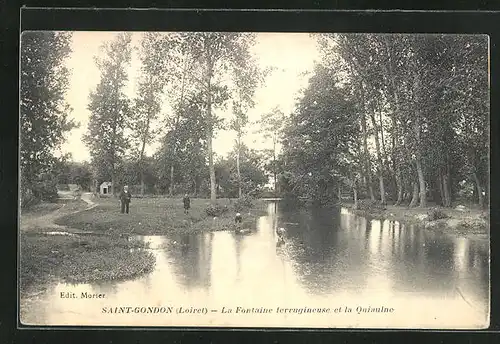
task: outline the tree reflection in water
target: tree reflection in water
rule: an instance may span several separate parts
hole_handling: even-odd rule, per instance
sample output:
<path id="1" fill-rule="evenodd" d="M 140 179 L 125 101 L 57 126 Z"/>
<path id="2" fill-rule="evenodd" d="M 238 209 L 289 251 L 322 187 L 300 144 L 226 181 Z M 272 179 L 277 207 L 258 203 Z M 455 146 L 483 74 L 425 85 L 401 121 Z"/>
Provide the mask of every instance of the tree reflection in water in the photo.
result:
<path id="1" fill-rule="evenodd" d="M 428 231 L 416 226 L 404 225 L 394 221 L 369 219 L 344 212 L 322 209 L 314 209 L 309 211 L 293 212 L 284 212 L 280 214 L 280 223 L 297 222 L 298 226 L 287 226 L 290 243 L 288 255 L 293 262 L 294 270 L 300 283 L 310 292 L 316 294 L 330 293 L 337 290 L 348 290 L 369 288 L 386 289 L 397 291 L 434 294 L 439 293 L 453 294 L 459 280 L 464 289 L 481 290 L 479 299 L 488 298 L 488 244 L 481 246 L 466 238 L 467 244 L 462 243 L 458 238 Z"/>
<path id="2" fill-rule="evenodd" d="M 211 258 L 212 252 L 213 232 L 198 234 L 185 234 L 173 235 L 170 239 L 171 243 L 169 249 L 163 250 L 168 260 L 172 262 L 173 274 L 178 280 L 181 285 L 189 289 L 199 287 L 207 290 L 211 284 Z"/>

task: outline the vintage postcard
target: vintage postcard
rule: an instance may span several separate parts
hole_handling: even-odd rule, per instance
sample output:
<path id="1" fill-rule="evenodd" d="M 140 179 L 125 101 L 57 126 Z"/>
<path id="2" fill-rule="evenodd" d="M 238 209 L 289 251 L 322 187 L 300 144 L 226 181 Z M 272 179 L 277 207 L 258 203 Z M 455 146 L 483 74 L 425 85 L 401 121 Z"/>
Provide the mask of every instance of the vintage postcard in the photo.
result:
<path id="1" fill-rule="evenodd" d="M 489 39 L 487 35 L 342 33 L 25 31 L 20 38 L 20 139 L 19 314 L 21 326 L 81 326 L 290 328 L 486 329 L 490 323 L 489 160 Z"/>

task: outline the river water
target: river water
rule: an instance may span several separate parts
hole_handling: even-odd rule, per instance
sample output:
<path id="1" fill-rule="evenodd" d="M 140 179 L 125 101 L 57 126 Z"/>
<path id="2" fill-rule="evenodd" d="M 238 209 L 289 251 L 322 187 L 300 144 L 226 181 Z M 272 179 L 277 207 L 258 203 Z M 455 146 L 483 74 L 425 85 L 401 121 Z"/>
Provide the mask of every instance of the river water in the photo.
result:
<path id="1" fill-rule="evenodd" d="M 276 203 L 270 203 L 267 216 L 261 217 L 250 235 L 240 235 L 227 231 L 173 237 L 149 236 L 132 238 L 149 242 L 156 259 L 156 266 L 153 272 L 138 279 L 121 282 L 70 285 L 62 283 L 52 285 L 43 292 L 21 299 L 21 323 L 36 325 L 167 326 L 297 327 L 321 328 L 427 328 L 431 329 L 482 328 L 489 326 L 489 244 L 487 240 L 475 240 L 437 233 L 391 221 L 373 220 L 352 214 L 345 209 L 287 213 L 278 209 Z M 63 298 L 60 293 L 74 293 L 78 296 L 85 292 L 105 294 L 103 299 Z M 286 229 L 286 244 L 277 248 L 275 230 L 278 226 Z"/>

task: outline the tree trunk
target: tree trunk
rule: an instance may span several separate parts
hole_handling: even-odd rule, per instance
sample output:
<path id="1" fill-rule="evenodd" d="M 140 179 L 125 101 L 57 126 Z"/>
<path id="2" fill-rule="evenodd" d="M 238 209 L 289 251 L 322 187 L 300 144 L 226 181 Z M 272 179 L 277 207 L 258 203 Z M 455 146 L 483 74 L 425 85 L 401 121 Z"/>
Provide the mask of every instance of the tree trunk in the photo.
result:
<path id="1" fill-rule="evenodd" d="M 420 204 L 419 206 L 423 208 L 427 206 L 426 189 L 426 184 L 423 172 L 423 168 L 421 160 L 420 145 L 420 137 L 421 139 L 420 131 L 421 131 L 419 118 L 420 114 L 417 113 L 416 116 L 417 117 L 414 122 L 414 133 L 416 141 L 415 154 L 415 158 L 416 168 L 419 184 L 420 193 L 419 197 L 420 199 Z"/>
<path id="2" fill-rule="evenodd" d="M 364 112 L 361 117 L 362 117 L 362 127 L 363 141 L 364 163 L 368 189 L 370 196 L 371 200 L 375 200 L 375 198 L 372 185 L 371 166 L 370 157 L 369 152 L 367 146 L 367 135 L 366 120 Z"/>
<path id="3" fill-rule="evenodd" d="M 421 102 L 421 89 L 422 89 L 419 66 L 416 66 L 416 62 L 412 60 L 414 69 L 413 72 L 413 87 L 415 110 L 413 127 L 415 142 L 414 148 L 415 152 L 416 167 L 418 178 L 420 190 L 420 207 L 427 207 L 426 189 L 426 185 L 423 170 L 421 152 L 421 114 L 420 110 Z"/>
<path id="4" fill-rule="evenodd" d="M 443 187 L 444 183 L 442 172 L 442 170 L 441 167 L 438 171 L 438 175 L 437 180 L 436 182 L 439 188 L 439 193 L 441 202 L 440 202 L 442 206 L 445 206 L 446 202 L 446 198 L 444 186 Z"/>
<path id="5" fill-rule="evenodd" d="M 443 183 L 442 185 L 444 193 L 444 206 L 447 207 L 451 207 L 451 203 L 450 188 L 448 177 L 446 173 L 445 173 L 442 178 Z"/>
<path id="6" fill-rule="evenodd" d="M 112 183 L 111 186 L 111 195 L 114 196 L 115 194 L 115 178 L 116 180 L 115 175 L 114 169 L 113 167 L 111 182 Z"/>
<path id="7" fill-rule="evenodd" d="M 403 184 L 400 165 L 398 148 L 397 147 L 397 137 L 396 139 L 397 131 L 397 124 L 395 119 L 393 119 L 393 128 L 394 126 L 393 133 L 392 144 L 394 153 L 393 156 L 393 165 L 394 165 L 393 169 L 395 172 L 395 176 L 397 192 L 397 199 L 395 205 L 400 205 L 403 201 Z"/>
<path id="8" fill-rule="evenodd" d="M 169 195 L 171 197 L 173 197 L 174 185 L 174 167 L 173 162 L 170 168 L 170 178 Z"/>
<path id="9" fill-rule="evenodd" d="M 395 204 L 395 205 L 399 205 L 402 203 L 403 199 L 403 187 L 401 179 L 401 175 L 399 171 L 397 173 L 397 177 L 396 181 L 397 185 L 397 200 Z"/>
<path id="10" fill-rule="evenodd" d="M 417 159 L 416 164 L 417 171 L 419 183 L 420 193 L 419 197 L 420 199 L 420 207 L 422 207 L 422 208 L 427 206 L 426 193 L 426 185 L 423 173 L 423 169 L 421 164 L 420 159 Z"/>
<path id="11" fill-rule="evenodd" d="M 477 191 L 478 193 L 475 181 L 473 179 L 472 184 L 473 182 L 472 197 L 472 201 L 477 200 L 478 198 Z"/>
<path id="12" fill-rule="evenodd" d="M 208 130 L 210 131 L 207 134 L 207 148 L 209 156 L 209 162 L 210 184 L 210 198 L 212 202 L 215 202 L 217 197 L 216 188 L 215 189 L 216 182 L 214 164 L 213 158 L 212 137 L 212 130 Z"/>
<path id="13" fill-rule="evenodd" d="M 475 183 L 475 184 L 477 191 L 478 199 L 478 203 L 481 208 L 483 208 L 484 204 L 481 184 L 476 172 L 473 172 L 473 176 Z"/>
<path id="14" fill-rule="evenodd" d="M 373 113 L 370 114 L 370 115 L 374 129 L 376 148 L 376 152 L 379 166 L 378 167 L 378 171 L 379 183 L 381 202 L 382 204 L 386 204 L 385 189 L 383 175 L 383 166 L 384 164 L 379 140 L 379 136 L 378 125 L 377 125 L 375 117 Z"/>
<path id="15" fill-rule="evenodd" d="M 418 183 L 414 181 L 412 183 L 413 188 L 413 192 L 412 199 L 409 205 L 410 208 L 414 207 L 417 205 L 419 197 L 419 190 Z"/>
<path id="16" fill-rule="evenodd" d="M 490 181 L 489 172 L 489 168 L 487 168 L 487 173 L 486 177 L 487 179 L 486 183 L 487 185 L 485 189 L 485 205 L 489 205 L 490 203 Z"/>
<path id="17" fill-rule="evenodd" d="M 237 169 L 238 187 L 238 193 L 240 199 L 242 196 L 241 180 L 240 165 L 240 159 L 241 139 L 241 132 L 238 132 L 238 146 L 236 160 Z"/>
<path id="18" fill-rule="evenodd" d="M 365 91 L 364 87 L 363 82 L 359 82 L 359 87 L 361 102 L 362 103 L 361 110 L 362 111 L 361 116 L 361 124 L 363 143 L 363 167 L 365 171 L 366 177 L 365 182 L 368 188 L 367 192 L 368 191 L 370 195 L 371 200 L 375 200 L 372 183 L 371 166 L 369 151 L 368 152 L 367 138 L 368 134 L 367 133 L 366 112 L 365 99 Z"/>
<path id="19" fill-rule="evenodd" d="M 217 198 L 216 185 L 215 170 L 213 158 L 213 148 L 212 144 L 213 136 L 212 108 L 212 95 L 211 80 L 213 71 L 212 58 L 211 53 L 209 48 L 210 44 L 209 42 L 205 42 L 206 45 L 205 48 L 207 72 L 206 78 L 207 80 L 206 88 L 207 86 L 206 95 L 206 106 L 207 140 L 207 145 L 209 165 L 210 185 L 210 198 L 213 204 Z"/>
<path id="20" fill-rule="evenodd" d="M 174 183 L 174 160 L 176 153 L 176 143 L 175 136 L 177 135 L 177 131 L 181 116 L 181 112 L 183 111 L 184 107 L 184 100 L 185 86 L 186 80 L 185 82 L 186 77 L 188 62 L 187 58 L 185 58 L 184 63 L 183 72 L 181 82 L 181 92 L 179 104 L 180 109 L 178 111 L 175 122 L 174 127 L 174 137 L 172 145 L 171 143 L 172 149 L 171 147 L 172 156 L 171 154 L 172 164 L 170 170 L 170 182 L 169 193 L 170 197 L 173 197 Z"/>
<path id="21" fill-rule="evenodd" d="M 142 145 L 139 162 L 140 172 L 140 178 L 141 188 L 140 192 L 141 196 L 144 196 L 145 187 L 144 182 L 144 155 L 146 140 L 146 134 L 143 140 Z M 149 119 L 148 122 L 149 124 Z"/>
<path id="22" fill-rule="evenodd" d="M 398 124 L 396 118 L 396 114 L 401 115 L 400 109 L 399 98 L 396 86 L 396 83 L 393 71 L 392 60 L 392 55 L 388 40 L 385 40 L 385 45 L 388 58 L 388 64 L 386 70 L 389 79 L 392 87 L 392 92 L 394 99 L 395 111 L 392 115 L 392 137 L 393 149 L 395 153 L 396 159 L 394 159 L 394 169 L 396 176 L 397 194 L 397 198 L 396 205 L 401 204 L 403 197 L 403 189 L 399 157 L 399 153 L 398 136 L 399 135 Z"/>
<path id="23" fill-rule="evenodd" d="M 382 111 L 379 111 L 379 126 L 381 137 L 381 146 L 382 150 L 381 150 L 384 163 L 384 167 L 387 163 L 387 165 L 390 170 L 390 166 L 387 162 L 388 160 L 388 156 L 386 148 L 384 132 L 383 120 L 382 115 Z"/>
<path id="24" fill-rule="evenodd" d="M 338 185 L 338 193 L 337 198 L 338 196 L 338 202 L 340 203 L 342 199 L 342 186 L 340 182 Z"/>
<path id="25" fill-rule="evenodd" d="M 355 183 L 353 187 L 353 191 L 354 205 L 354 209 L 358 209 L 358 193 L 356 183 Z"/>
<path id="26" fill-rule="evenodd" d="M 446 169 L 447 183 L 446 187 L 447 197 L 447 201 L 448 207 L 451 207 L 453 202 L 452 182 L 451 170 L 450 165 L 450 160 L 449 153 L 447 153 L 446 158 Z"/>
<path id="27" fill-rule="evenodd" d="M 273 167 L 274 185 L 274 189 L 275 197 L 279 196 L 278 195 L 277 188 L 277 180 L 276 161 L 276 142 L 277 138 L 276 137 L 276 133 L 273 133 Z"/>
<path id="28" fill-rule="evenodd" d="M 140 192 L 141 196 L 144 196 L 145 190 L 144 176 L 144 172 L 142 170 L 140 174 L 141 182 L 141 188 Z"/>

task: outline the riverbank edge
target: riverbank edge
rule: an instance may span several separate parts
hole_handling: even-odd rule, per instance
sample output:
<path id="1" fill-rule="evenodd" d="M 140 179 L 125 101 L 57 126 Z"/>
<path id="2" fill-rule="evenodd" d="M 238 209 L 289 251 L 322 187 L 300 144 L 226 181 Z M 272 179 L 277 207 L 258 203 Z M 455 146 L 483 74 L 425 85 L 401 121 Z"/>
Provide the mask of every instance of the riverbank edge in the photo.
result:
<path id="1" fill-rule="evenodd" d="M 134 241 L 130 242 L 127 238 L 118 236 L 104 235 L 97 233 L 84 233 L 76 229 L 48 223 L 42 222 L 46 227 L 36 225 L 31 228 L 25 228 L 19 230 L 20 269 L 20 292 L 22 296 L 33 294 L 45 289 L 48 285 L 59 282 L 68 283 L 89 283 L 133 279 L 153 271 L 156 262 L 154 255 L 147 250 L 148 246 L 141 242 Z M 53 216 L 57 212 L 55 219 L 88 209 L 86 202 L 67 201 L 59 204 L 51 214 L 44 211 L 38 214 L 40 218 Z M 29 217 L 37 217 L 37 209 L 29 211 Z"/>
<path id="2" fill-rule="evenodd" d="M 432 220 L 428 220 L 428 213 L 435 207 L 417 208 L 410 208 L 403 206 L 388 205 L 383 209 L 354 209 L 354 203 L 342 202 L 341 206 L 347 209 L 354 214 L 378 220 L 388 220 L 397 221 L 403 224 L 410 225 L 419 225 L 428 230 L 464 236 L 475 237 L 484 239 L 489 236 L 490 231 L 489 216 L 487 220 L 481 217 L 481 211 L 458 211 L 453 209 L 443 208 L 438 208 L 447 215 L 447 218 Z"/>

